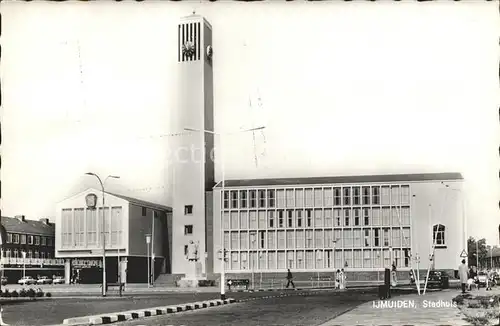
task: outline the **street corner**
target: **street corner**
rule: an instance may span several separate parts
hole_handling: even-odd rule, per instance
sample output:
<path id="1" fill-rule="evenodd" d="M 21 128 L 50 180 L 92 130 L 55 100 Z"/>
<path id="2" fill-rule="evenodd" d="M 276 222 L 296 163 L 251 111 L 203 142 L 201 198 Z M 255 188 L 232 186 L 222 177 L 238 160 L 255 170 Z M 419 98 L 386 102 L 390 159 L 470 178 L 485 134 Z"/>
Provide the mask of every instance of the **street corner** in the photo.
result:
<path id="1" fill-rule="evenodd" d="M 63 320 L 63 325 L 96 325 L 107 324 L 124 321 L 149 317 L 153 316 L 164 315 L 213 307 L 225 305 L 238 302 L 238 300 L 231 298 L 223 300 L 220 299 L 216 300 L 209 300 L 191 303 L 166 306 L 141 309 L 131 311 L 119 312 L 104 314 L 88 316 L 69 318 Z"/>

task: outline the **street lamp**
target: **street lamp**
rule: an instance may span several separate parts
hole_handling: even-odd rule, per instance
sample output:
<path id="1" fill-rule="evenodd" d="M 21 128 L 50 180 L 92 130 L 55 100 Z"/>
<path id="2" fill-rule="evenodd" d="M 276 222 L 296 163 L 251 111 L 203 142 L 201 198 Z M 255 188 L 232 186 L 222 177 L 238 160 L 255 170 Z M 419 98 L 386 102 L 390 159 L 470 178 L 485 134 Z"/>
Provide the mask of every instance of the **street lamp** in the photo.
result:
<path id="1" fill-rule="evenodd" d="M 147 278 L 148 288 L 150 288 L 150 275 L 151 277 L 150 270 L 150 260 L 149 262 L 150 252 L 151 234 L 146 234 L 145 239 L 146 237 L 147 251 Z"/>
<path id="2" fill-rule="evenodd" d="M 107 282 L 106 277 L 106 237 L 105 228 L 106 224 L 105 219 L 105 191 L 104 186 L 106 182 L 109 178 L 119 179 L 121 177 L 113 175 L 108 175 L 105 179 L 103 183 L 101 179 L 97 174 L 91 172 L 87 172 L 86 175 L 93 176 L 97 178 L 101 186 L 102 194 L 102 211 L 103 215 L 102 220 L 103 223 L 102 232 L 103 251 L 102 256 L 103 265 L 102 280 L 102 296 L 105 297 L 106 295 Z"/>
<path id="3" fill-rule="evenodd" d="M 22 251 L 23 261 L 23 278 L 25 278 L 26 274 L 26 253 L 27 255 L 26 251 Z"/>
<path id="4" fill-rule="evenodd" d="M 220 296 L 222 300 L 225 300 L 225 262 L 224 255 L 225 251 L 223 239 L 224 238 L 223 219 L 223 214 L 220 214 L 220 246 L 222 254 L 221 264 L 220 291 Z M 221 151 L 219 148 L 219 153 L 221 160 L 222 179 L 221 182 L 221 193 L 223 198 L 225 191 L 225 169 L 223 156 Z M 184 128 L 185 131 L 205 133 L 211 134 L 219 136 L 219 141 L 221 149 L 222 147 L 222 134 L 213 131 L 200 129 Z M 260 127 L 243 130 L 237 132 L 245 132 L 261 130 L 266 127 Z M 235 134 L 233 133 L 227 133 L 230 134 Z M 224 207 L 221 208 L 224 209 Z"/>

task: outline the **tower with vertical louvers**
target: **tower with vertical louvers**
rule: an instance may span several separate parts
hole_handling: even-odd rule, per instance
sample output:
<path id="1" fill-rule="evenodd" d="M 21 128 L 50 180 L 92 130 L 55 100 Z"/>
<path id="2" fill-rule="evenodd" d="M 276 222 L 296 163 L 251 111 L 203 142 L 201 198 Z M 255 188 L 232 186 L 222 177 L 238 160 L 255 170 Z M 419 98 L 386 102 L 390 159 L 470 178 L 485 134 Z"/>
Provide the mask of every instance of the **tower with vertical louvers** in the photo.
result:
<path id="1" fill-rule="evenodd" d="M 173 159 L 174 166 L 173 191 L 172 274 L 184 274 L 188 272 L 190 263 L 187 258 L 186 251 L 191 241 L 198 246 L 198 255 L 202 273 L 211 272 L 211 260 L 207 271 L 207 256 L 212 256 L 212 238 L 211 234 L 212 222 L 212 198 L 211 191 L 214 184 L 214 166 L 213 157 L 214 135 L 209 133 L 199 132 L 192 132 L 176 138 Z M 214 130 L 213 97 L 212 46 L 212 33 L 211 26 L 202 16 L 192 15 L 182 19 L 178 25 L 177 51 L 178 79 L 177 89 L 179 90 L 175 121 L 175 128 L 181 131 L 185 128 L 191 128 L 201 130 Z"/>

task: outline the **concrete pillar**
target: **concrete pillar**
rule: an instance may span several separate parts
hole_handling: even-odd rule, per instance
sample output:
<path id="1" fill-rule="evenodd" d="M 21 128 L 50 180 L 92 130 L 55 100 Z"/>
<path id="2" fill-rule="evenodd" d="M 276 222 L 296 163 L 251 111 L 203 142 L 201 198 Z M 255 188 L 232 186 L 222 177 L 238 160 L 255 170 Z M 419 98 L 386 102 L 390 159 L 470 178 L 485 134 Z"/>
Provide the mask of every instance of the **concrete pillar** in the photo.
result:
<path id="1" fill-rule="evenodd" d="M 64 270 L 65 284 L 70 284 L 71 272 L 71 259 L 65 259 L 64 264 Z"/>

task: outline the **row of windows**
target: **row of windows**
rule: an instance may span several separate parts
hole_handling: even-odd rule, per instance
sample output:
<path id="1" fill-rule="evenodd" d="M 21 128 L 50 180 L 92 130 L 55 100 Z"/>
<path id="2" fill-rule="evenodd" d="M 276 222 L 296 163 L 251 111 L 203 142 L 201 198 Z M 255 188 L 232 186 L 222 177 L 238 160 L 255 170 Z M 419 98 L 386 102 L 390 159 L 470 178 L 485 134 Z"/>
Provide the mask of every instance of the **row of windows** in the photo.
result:
<path id="1" fill-rule="evenodd" d="M 245 231 L 237 232 L 224 232 L 224 247 L 231 250 L 262 249 L 283 249 L 306 248 L 347 248 L 378 247 L 407 247 L 411 244 L 410 228 L 376 228 L 372 229 L 340 229 L 306 230 L 266 231 L 251 232 Z"/>
<path id="2" fill-rule="evenodd" d="M 1 253 L 2 257 L 11 258 L 23 258 L 23 253 L 22 255 L 23 250 L 17 249 L 2 249 Z M 49 252 L 40 252 L 36 250 L 26 250 L 26 258 L 48 258 L 48 259 L 52 258 L 52 254 Z"/>
<path id="3" fill-rule="evenodd" d="M 223 197 L 223 205 L 224 209 L 251 208 L 317 207 L 347 206 L 368 205 L 410 205 L 410 189 L 408 185 L 399 186 L 395 185 L 393 186 L 369 186 L 306 188 L 278 189 L 271 189 L 235 190 L 225 191 Z"/>
<path id="4" fill-rule="evenodd" d="M 53 237 L 49 237 L 32 235 L 21 234 L 11 233 L 7 233 L 7 243 L 20 244 L 38 245 L 45 246 L 53 246 L 54 244 L 54 239 Z"/>
<path id="5" fill-rule="evenodd" d="M 267 270 L 284 269 L 288 268 L 293 269 L 306 269 L 310 270 L 319 269 L 360 268 L 376 268 L 387 267 L 395 263 L 397 267 L 408 267 L 410 263 L 409 248 L 391 250 L 370 249 L 358 250 L 299 250 L 246 252 L 231 252 L 228 260 L 225 264 L 225 270 Z"/>
<path id="6" fill-rule="evenodd" d="M 223 225 L 224 229 L 287 228 L 320 227 L 330 227 L 374 226 L 410 226 L 410 207 L 393 208 L 385 207 L 383 208 L 356 208 L 342 209 L 338 208 L 294 210 L 268 210 L 232 211 L 223 213 Z"/>
<path id="7" fill-rule="evenodd" d="M 72 209 L 63 209 L 61 216 L 62 242 L 61 240 L 62 247 L 74 247 L 97 246 L 102 242 L 101 237 L 97 234 L 102 234 L 103 226 L 103 210 L 102 207 L 97 210 L 80 208 Z M 105 225 L 105 240 L 107 244 L 116 245 L 121 245 L 122 241 L 122 208 L 119 207 L 104 207 Z"/>

